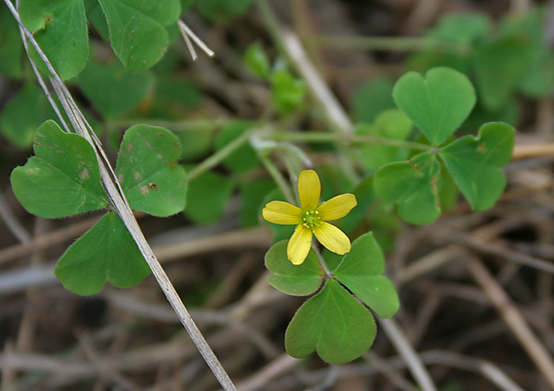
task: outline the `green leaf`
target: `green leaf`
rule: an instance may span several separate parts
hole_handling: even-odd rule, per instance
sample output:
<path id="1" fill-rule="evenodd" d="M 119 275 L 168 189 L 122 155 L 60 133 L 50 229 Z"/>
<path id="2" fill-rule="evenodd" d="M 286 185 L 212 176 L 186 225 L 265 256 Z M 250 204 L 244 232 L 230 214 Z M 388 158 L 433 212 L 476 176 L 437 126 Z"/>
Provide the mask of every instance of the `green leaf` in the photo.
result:
<path id="1" fill-rule="evenodd" d="M 480 99 L 485 106 L 491 110 L 498 110 L 512 95 L 518 82 L 531 62 L 532 47 L 529 43 L 529 38 L 521 37 L 520 34 L 513 34 L 499 39 L 482 46 L 474 51 L 474 56 L 473 60 L 476 78 L 476 83 Z"/>
<path id="2" fill-rule="evenodd" d="M 26 28 L 30 30 L 40 47 L 46 55 L 56 71 L 62 80 L 67 80 L 79 74 L 87 62 L 89 50 L 87 23 L 83 1 L 67 0 L 21 0 L 18 8 L 21 19 Z M 35 62 L 44 72 L 48 73 L 46 66 L 33 47 L 29 44 L 32 58 Z"/>
<path id="3" fill-rule="evenodd" d="M 352 104 L 353 116 L 356 120 L 368 123 L 372 123 L 380 113 L 386 110 L 395 108 L 395 103 L 392 97 L 392 94 L 394 82 L 390 77 L 375 77 L 363 84 L 354 94 Z"/>
<path id="4" fill-rule="evenodd" d="M 193 86 L 190 82 L 183 78 L 178 77 L 173 74 L 168 75 L 156 75 L 155 86 L 154 92 L 148 96 L 146 103 L 136 107 L 136 115 L 142 117 L 149 118 L 170 119 L 181 120 L 190 113 L 192 113 L 194 108 L 198 107 L 201 99 L 201 95 L 197 88 Z"/>
<path id="5" fill-rule="evenodd" d="M 384 111 L 378 116 L 373 125 L 362 124 L 356 124 L 355 133 L 361 135 L 367 134 L 379 137 L 401 140 L 405 140 L 408 136 L 412 128 L 412 123 L 401 110 L 394 109 Z M 358 144 L 358 150 L 355 156 L 363 164 L 365 168 L 372 172 L 389 163 L 407 158 L 408 149 L 404 148 L 400 148 L 393 146 L 378 144 L 366 144 Z"/>
<path id="6" fill-rule="evenodd" d="M 242 173 L 252 169 L 259 165 L 256 152 L 247 141 L 230 155 L 224 159 L 223 163 L 228 169 L 237 173 Z M 215 149 L 219 150 L 244 134 L 249 128 L 250 124 L 238 121 L 230 123 L 223 128 L 216 138 L 215 143 Z"/>
<path id="7" fill-rule="evenodd" d="M 32 144 L 33 138 L 35 131 L 46 119 L 54 117 L 55 115 L 43 91 L 33 83 L 26 83 L 17 94 L 8 103 L 0 113 L 0 132 L 15 145 L 21 148 L 29 148 Z"/>
<path id="8" fill-rule="evenodd" d="M 168 32 L 164 26 L 174 23 L 180 15 L 180 0 L 164 0 L 163 2 L 151 0 L 98 0 L 107 19 L 111 44 L 116 54 L 124 65 L 127 72 L 134 73 L 144 71 L 160 60 L 167 49 L 169 43 Z"/>
<path id="9" fill-rule="evenodd" d="M 0 7 L 0 36 L 0 73 L 12 78 L 21 78 L 23 75 L 23 54 L 24 50 L 18 25 L 13 16 L 7 7 Z"/>
<path id="10" fill-rule="evenodd" d="M 259 225 L 261 217 L 259 211 L 263 201 L 268 192 L 272 190 L 275 186 L 275 182 L 272 180 L 257 180 L 250 182 L 246 182 L 240 185 L 240 210 L 239 214 L 240 224 L 243 227 L 251 227 Z"/>
<path id="11" fill-rule="evenodd" d="M 217 173 L 207 171 L 197 176 L 189 182 L 187 201 L 188 206 L 185 214 L 197 224 L 205 224 L 212 223 L 220 219 L 234 190 L 235 184 L 231 179 Z"/>
<path id="12" fill-rule="evenodd" d="M 354 298 L 334 280 L 328 280 L 323 288 L 317 295 L 310 299 L 299 308 L 287 329 L 285 339 L 285 347 L 290 356 L 297 358 L 304 358 L 316 350 L 321 359 L 332 364 L 346 363 L 359 357 L 371 346 L 375 338 L 376 332 L 375 322 L 367 309 Z"/>
<path id="13" fill-rule="evenodd" d="M 111 119 L 117 117 L 138 105 L 153 89 L 155 80 L 152 74 L 148 72 L 144 72 L 139 74 L 127 74 L 119 62 L 113 61 L 109 64 L 105 64 L 95 61 L 90 61 L 78 78 L 78 83 L 86 97 L 94 104 L 106 119 Z"/>
<path id="14" fill-rule="evenodd" d="M 244 60 L 247 67 L 253 74 L 260 78 L 264 80 L 268 80 L 271 70 L 271 66 L 268 58 L 262 46 L 258 41 L 248 47 L 245 54 Z"/>
<path id="15" fill-rule="evenodd" d="M 294 78 L 286 69 L 274 72 L 271 76 L 272 92 L 272 102 L 275 107 L 281 114 L 286 115 L 302 106 L 306 93 L 306 85 L 302 80 Z"/>
<path id="16" fill-rule="evenodd" d="M 121 219 L 114 212 L 108 212 L 99 222 L 69 247 L 60 259 L 55 269 L 56 276 L 65 288 L 79 295 L 86 296 L 98 293 L 108 280 L 113 286 L 124 288 L 136 285 L 150 274 L 150 270 L 133 239 Z"/>
<path id="17" fill-rule="evenodd" d="M 284 240 L 273 245 L 265 255 L 265 267 L 272 273 L 268 278 L 269 283 L 275 288 L 289 295 L 296 296 L 306 296 L 315 292 L 321 285 L 324 273 L 320 266 L 316 254 L 311 249 L 305 261 L 300 265 L 294 265 L 287 259 L 287 250 L 288 240 Z"/>
<path id="18" fill-rule="evenodd" d="M 36 156 L 29 159 L 26 164 L 13 170 L 11 176 L 11 182 L 14 193 L 21 204 L 31 213 L 46 218 L 55 218 L 64 217 L 105 208 L 108 204 L 106 193 L 101 183 L 100 174 L 96 157 L 91 145 L 80 135 L 64 133 L 54 121 L 47 121 L 37 129 L 34 140 L 34 151 Z"/>
<path id="19" fill-rule="evenodd" d="M 218 127 L 216 126 L 208 124 L 205 126 L 193 127 L 180 130 L 177 134 L 180 140 L 182 148 L 182 154 L 181 161 L 193 161 L 208 154 L 212 146 L 214 138 L 214 134 Z"/>
<path id="20" fill-rule="evenodd" d="M 487 123 L 480 128 L 478 137 L 466 136 L 454 142 L 443 148 L 440 154 L 453 179 L 471 205 L 474 210 L 484 210 L 493 206 L 505 188 L 506 182 L 505 174 L 499 168 L 509 163 L 514 145 L 514 135 L 515 131 L 510 125 L 503 123 Z"/>
<path id="21" fill-rule="evenodd" d="M 487 37 L 491 31 L 491 23 L 490 18 L 485 14 L 477 13 L 457 14 L 446 14 L 442 16 L 435 27 L 427 31 L 425 35 L 443 42 L 463 44 L 469 44 Z"/>
<path id="22" fill-rule="evenodd" d="M 444 142 L 461 124 L 470 113 L 476 101 L 475 93 L 472 85 L 465 75 L 448 68 L 433 68 L 427 72 L 424 79 L 421 74 L 414 72 L 409 72 L 400 78 L 395 85 L 393 92 L 394 99 L 399 108 L 417 125 L 433 145 L 437 146 Z"/>
<path id="23" fill-rule="evenodd" d="M 225 0 L 199 0 L 195 2 L 195 6 L 202 16 L 211 21 L 219 23 L 227 20 L 233 17 L 242 15 L 247 11 L 253 0 L 235 0 L 231 1 Z"/>
<path id="24" fill-rule="evenodd" d="M 185 169 L 176 163 L 182 154 L 178 138 L 169 131 L 163 128 L 146 125 L 134 125 L 125 132 L 117 161 L 116 173 L 132 209 L 141 211 L 159 217 L 166 217 L 180 212 L 185 208 L 187 187 Z"/>
<path id="25" fill-rule="evenodd" d="M 374 186 L 379 197 L 388 202 L 394 202 L 398 204 L 398 212 L 403 219 L 414 224 L 428 224 L 440 216 L 441 210 L 438 195 L 440 176 L 440 167 L 439 163 L 434 155 L 426 152 L 415 156 L 409 161 L 392 163 L 381 168 L 375 175 Z"/>
<path id="26" fill-rule="evenodd" d="M 381 249 L 371 232 L 361 236 L 352 243 L 352 247 L 350 252 L 346 254 L 337 269 L 333 272 L 333 276 L 344 285 L 361 300 L 373 310 L 382 318 L 390 318 L 397 312 L 400 306 L 399 298 L 395 288 L 391 281 L 386 277 L 381 275 L 385 272 L 385 260 Z"/>

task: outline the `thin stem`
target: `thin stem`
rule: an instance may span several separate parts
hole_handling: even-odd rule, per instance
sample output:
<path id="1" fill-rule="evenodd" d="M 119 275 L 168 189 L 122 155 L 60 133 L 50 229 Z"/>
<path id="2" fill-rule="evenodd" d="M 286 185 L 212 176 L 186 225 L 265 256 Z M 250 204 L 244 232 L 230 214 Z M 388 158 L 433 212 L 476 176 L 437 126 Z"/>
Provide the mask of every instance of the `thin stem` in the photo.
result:
<path id="1" fill-rule="evenodd" d="M 312 132 L 280 132 L 278 133 L 272 133 L 270 137 L 276 141 L 299 141 L 315 143 L 340 142 L 379 144 L 393 146 L 401 148 L 407 148 L 425 151 L 429 151 L 433 150 L 433 146 L 410 141 L 394 139 L 369 135 L 353 135 L 332 133 Z"/>
<path id="2" fill-rule="evenodd" d="M 416 51 L 424 49 L 431 49 L 452 52 L 460 54 L 467 54 L 471 49 L 468 45 L 456 44 L 423 37 L 375 37 L 353 36 L 313 36 L 307 39 L 311 42 L 323 46 L 327 46 L 356 49 L 365 50 L 400 51 Z"/>
<path id="3" fill-rule="evenodd" d="M 247 131 L 227 145 L 209 157 L 189 172 L 187 177 L 189 181 L 204 172 L 209 170 L 217 165 L 226 158 L 247 142 L 253 131 L 257 130 L 256 128 L 252 128 Z"/>
<path id="4" fill-rule="evenodd" d="M 210 119 L 188 120 L 178 120 L 176 121 L 159 119 L 131 118 L 124 119 L 110 120 L 105 122 L 106 129 L 113 130 L 120 128 L 127 128 L 140 123 L 155 126 L 163 127 L 174 132 L 185 132 L 192 129 L 207 128 L 219 128 L 224 126 L 233 120 L 222 118 L 224 119 Z M 243 122 L 247 122 L 245 119 Z"/>
<path id="5" fill-rule="evenodd" d="M 286 180 L 269 157 L 263 152 L 258 154 L 259 158 L 262 162 L 269 173 L 277 184 L 280 189 L 283 193 L 288 202 L 294 205 L 297 204 L 289 188 L 289 186 Z"/>

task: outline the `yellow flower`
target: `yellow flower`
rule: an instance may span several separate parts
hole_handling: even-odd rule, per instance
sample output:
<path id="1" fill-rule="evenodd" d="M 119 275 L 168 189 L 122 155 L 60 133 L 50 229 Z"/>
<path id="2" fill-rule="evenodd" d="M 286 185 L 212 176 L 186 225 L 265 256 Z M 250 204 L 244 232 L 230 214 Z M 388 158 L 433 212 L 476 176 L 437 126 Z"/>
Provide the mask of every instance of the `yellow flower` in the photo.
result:
<path id="1" fill-rule="evenodd" d="M 301 208 L 286 202 L 280 201 L 268 202 L 262 212 L 264 219 L 272 223 L 283 225 L 298 225 L 287 246 L 287 257 L 295 266 L 303 263 L 307 256 L 311 247 L 313 233 L 321 244 L 331 251 L 341 255 L 350 251 L 351 247 L 349 238 L 338 228 L 326 221 L 339 219 L 347 215 L 357 204 L 355 196 L 351 194 L 343 194 L 335 197 L 319 205 L 321 187 L 319 178 L 314 170 L 303 170 L 299 177 L 298 184 L 298 192 Z"/>

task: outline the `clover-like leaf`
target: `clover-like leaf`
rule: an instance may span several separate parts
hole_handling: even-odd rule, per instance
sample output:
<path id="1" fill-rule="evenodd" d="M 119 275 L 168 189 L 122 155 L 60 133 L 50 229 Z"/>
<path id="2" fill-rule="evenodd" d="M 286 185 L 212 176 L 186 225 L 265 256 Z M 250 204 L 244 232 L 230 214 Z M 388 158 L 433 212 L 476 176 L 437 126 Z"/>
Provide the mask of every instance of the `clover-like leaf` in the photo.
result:
<path id="1" fill-rule="evenodd" d="M 471 205 L 474 210 L 484 210 L 490 208 L 500 196 L 506 185 L 506 178 L 504 173 L 499 169 L 508 163 L 511 157 L 514 144 L 514 135 L 515 131 L 508 123 L 486 123 L 480 128 L 478 137 L 466 136 L 450 144 L 442 149 L 440 154 L 453 179 Z"/>
<path id="2" fill-rule="evenodd" d="M 88 32 L 84 6 L 82 1 L 66 0 L 21 0 L 18 9 L 23 24 L 32 32 L 35 39 L 50 61 L 54 68 L 61 78 L 65 80 L 76 76 L 84 67 L 88 59 L 89 48 L 88 39 Z M 31 45 L 31 51 L 33 59 L 42 70 L 47 72 L 46 66 Z"/>
<path id="3" fill-rule="evenodd" d="M 55 271 L 56 276 L 65 288 L 79 295 L 86 296 L 98 293 L 108 280 L 112 285 L 121 288 L 129 287 L 137 284 L 150 274 L 150 269 L 121 219 L 114 212 L 108 212 L 99 222 L 69 247 L 60 259 L 56 266 Z"/>
<path id="4" fill-rule="evenodd" d="M 390 318 L 397 312 L 400 306 L 398 295 L 394 286 L 388 278 L 382 275 L 385 270 L 385 261 L 383 253 L 379 245 L 371 232 L 361 236 L 352 243 L 352 247 L 350 252 L 346 254 L 337 269 L 333 272 L 333 276 L 344 285 L 362 301 L 378 314 L 382 318 Z"/>
<path id="5" fill-rule="evenodd" d="M 275 288 L 287 294 L 295 296 L 305 296 L 314 293 L 320 286 L 322 282 L 322 277 L 324 273 L 320 266 L 316 254 L 311 249 L 305 261 L 300 265 L 293 265 L 287 258 L 287 248 L 288 240 L 284 240 L 273 245 L 266 254 L 265 259 L 265 265 L 272 274 L 268 278 L 269 283 Z"/>
<path id="6" fill-rule="evenodd" d="M 403 219 L 414 224 L 427 224 L 439 217 L 441 210 L 438 194 L 438 190 L 440 179 L 440 164 L 433 154 L 426 152 L 415 156 L 409 161 L 392 163 L 383 167 L 375 174 L 374 185 L 375 190 L 379 197 L 388 202 L 394 202 L 398 204 L 398 212 Z"/>
<path id="7" fill-rule="evenodd" d="M 106 193 L 101 183 L 99 168 L 92 146 L 80 135 L 64 133 L 56 123 L 50 120 L 44 123 L 37 129 L 34 140 L 34 151 L 36 156 L 29 159 L 25 165 L 14 169 L 11 175 L 12 188 L 18 200 L 30 213 L 47 218 L 55 218 L 64 217 L 105 208 L 108 204 Z"/>
<path id="8" fill-rule="evenodd" d="M 421 130 L 434 146 L 438 146 L 444 142 L 462 123 L 471 111 L 476 101 L 475 91 L 471 83 L 465 75 L 448 68 L 433 68 L 426 73 L 425 78 L 417 72 L 408 72 L 397 81 L 393 90 L 393 97 L 398 106 Z"/>
<path id="9" fill-rule="evenodd" d="M 146 125 L 135 125 L 126 131 L 121 145 L 117 163 L 116 173 L 132 209 L 139 210 L 158 217 L 166 217 L 178 213 L 184 209 L 186 201 L 186 174 L 184 168 L 176 163 L 182 154 L 178 138 L 169 131 L 163 128 Z"/>
<path id="10" fill-rule="evenodd" d="M 359 357 L 371 346 L 375 338 L 376 330 L 376 325 L 369 311 L 334 280 L 330 279 L 319 293 L 310 299 L 299 308 L 287 329 L 285 339 L 285 347 L 291 357 L 302 358 L 307 356 L 315 350 L 324 361 L 334 364 L 346 363 Z"/>
<path id="11" fill-rule="evenodd" d="M 162 1 L 144 0 L 98 0 L 101 6 L 108 23 L 111 44 L 116 54 L 124 65 L 127 72 L 133 73 L 142 71 L 149 68 L 161 59 L 166 50 L 169 43 L 168 32 L 164 26 L 175 22 L 180 14 L 180 0 L 166 0 Z"/>

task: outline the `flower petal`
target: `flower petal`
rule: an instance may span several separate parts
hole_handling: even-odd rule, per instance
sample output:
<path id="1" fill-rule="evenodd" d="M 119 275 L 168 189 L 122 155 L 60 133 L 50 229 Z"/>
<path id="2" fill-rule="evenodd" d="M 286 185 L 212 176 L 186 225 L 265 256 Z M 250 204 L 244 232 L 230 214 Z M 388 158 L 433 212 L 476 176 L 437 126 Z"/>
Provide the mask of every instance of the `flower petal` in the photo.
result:
<path id="1" fill-rule="evenodd" d="M 313 210 L 318 206 L 320 197 L 321 190 L 321 186 L 319 178 L 316 172 L 312 170 L 305 170 L 301 172 L 298 181 L 298 193 L 301 206 L 303 210 Z"/>
<path id="2" fill-rule="evenodd" d="M 302 212 L 300 208 L 289 203 L 281 201 L 273 201 L 268 203 L 262 211 L 264 219 L 271 223 L 283 225 L 293 225 L 300 224 L 302 221 L 301 216 Z"/>
<path id="3" fill-rule="evenodd" d="M 314 229 L 313 233 L 321 244 L 329 250 L 340 255 L 342 255 L 350 251 L 351 247 L 350 241 L 348 237 L 338 228 L 326 222 L 322 222 L 318 227 Z"/>
<path id="4" fill-rule="evenodd" d="M 335 197 L 320 205 L 317 209 L 320 217 L 323 221 L 327 221 L 339 219 L 346 216 L 357 204 L 356 197 L 352 194 L 343 194 Z"/>
<path id="5" fill-rule="evenodd" d="M 303 226 L 304 225 L 299 224 L 296 229 L 288 243 L 287 250 L 287 256 L 290 261 L 295 265 L 299 265 L 303 263 L 307 256 L 310 250 L 312 241 L 312 233 L 310 229 Z"/>

